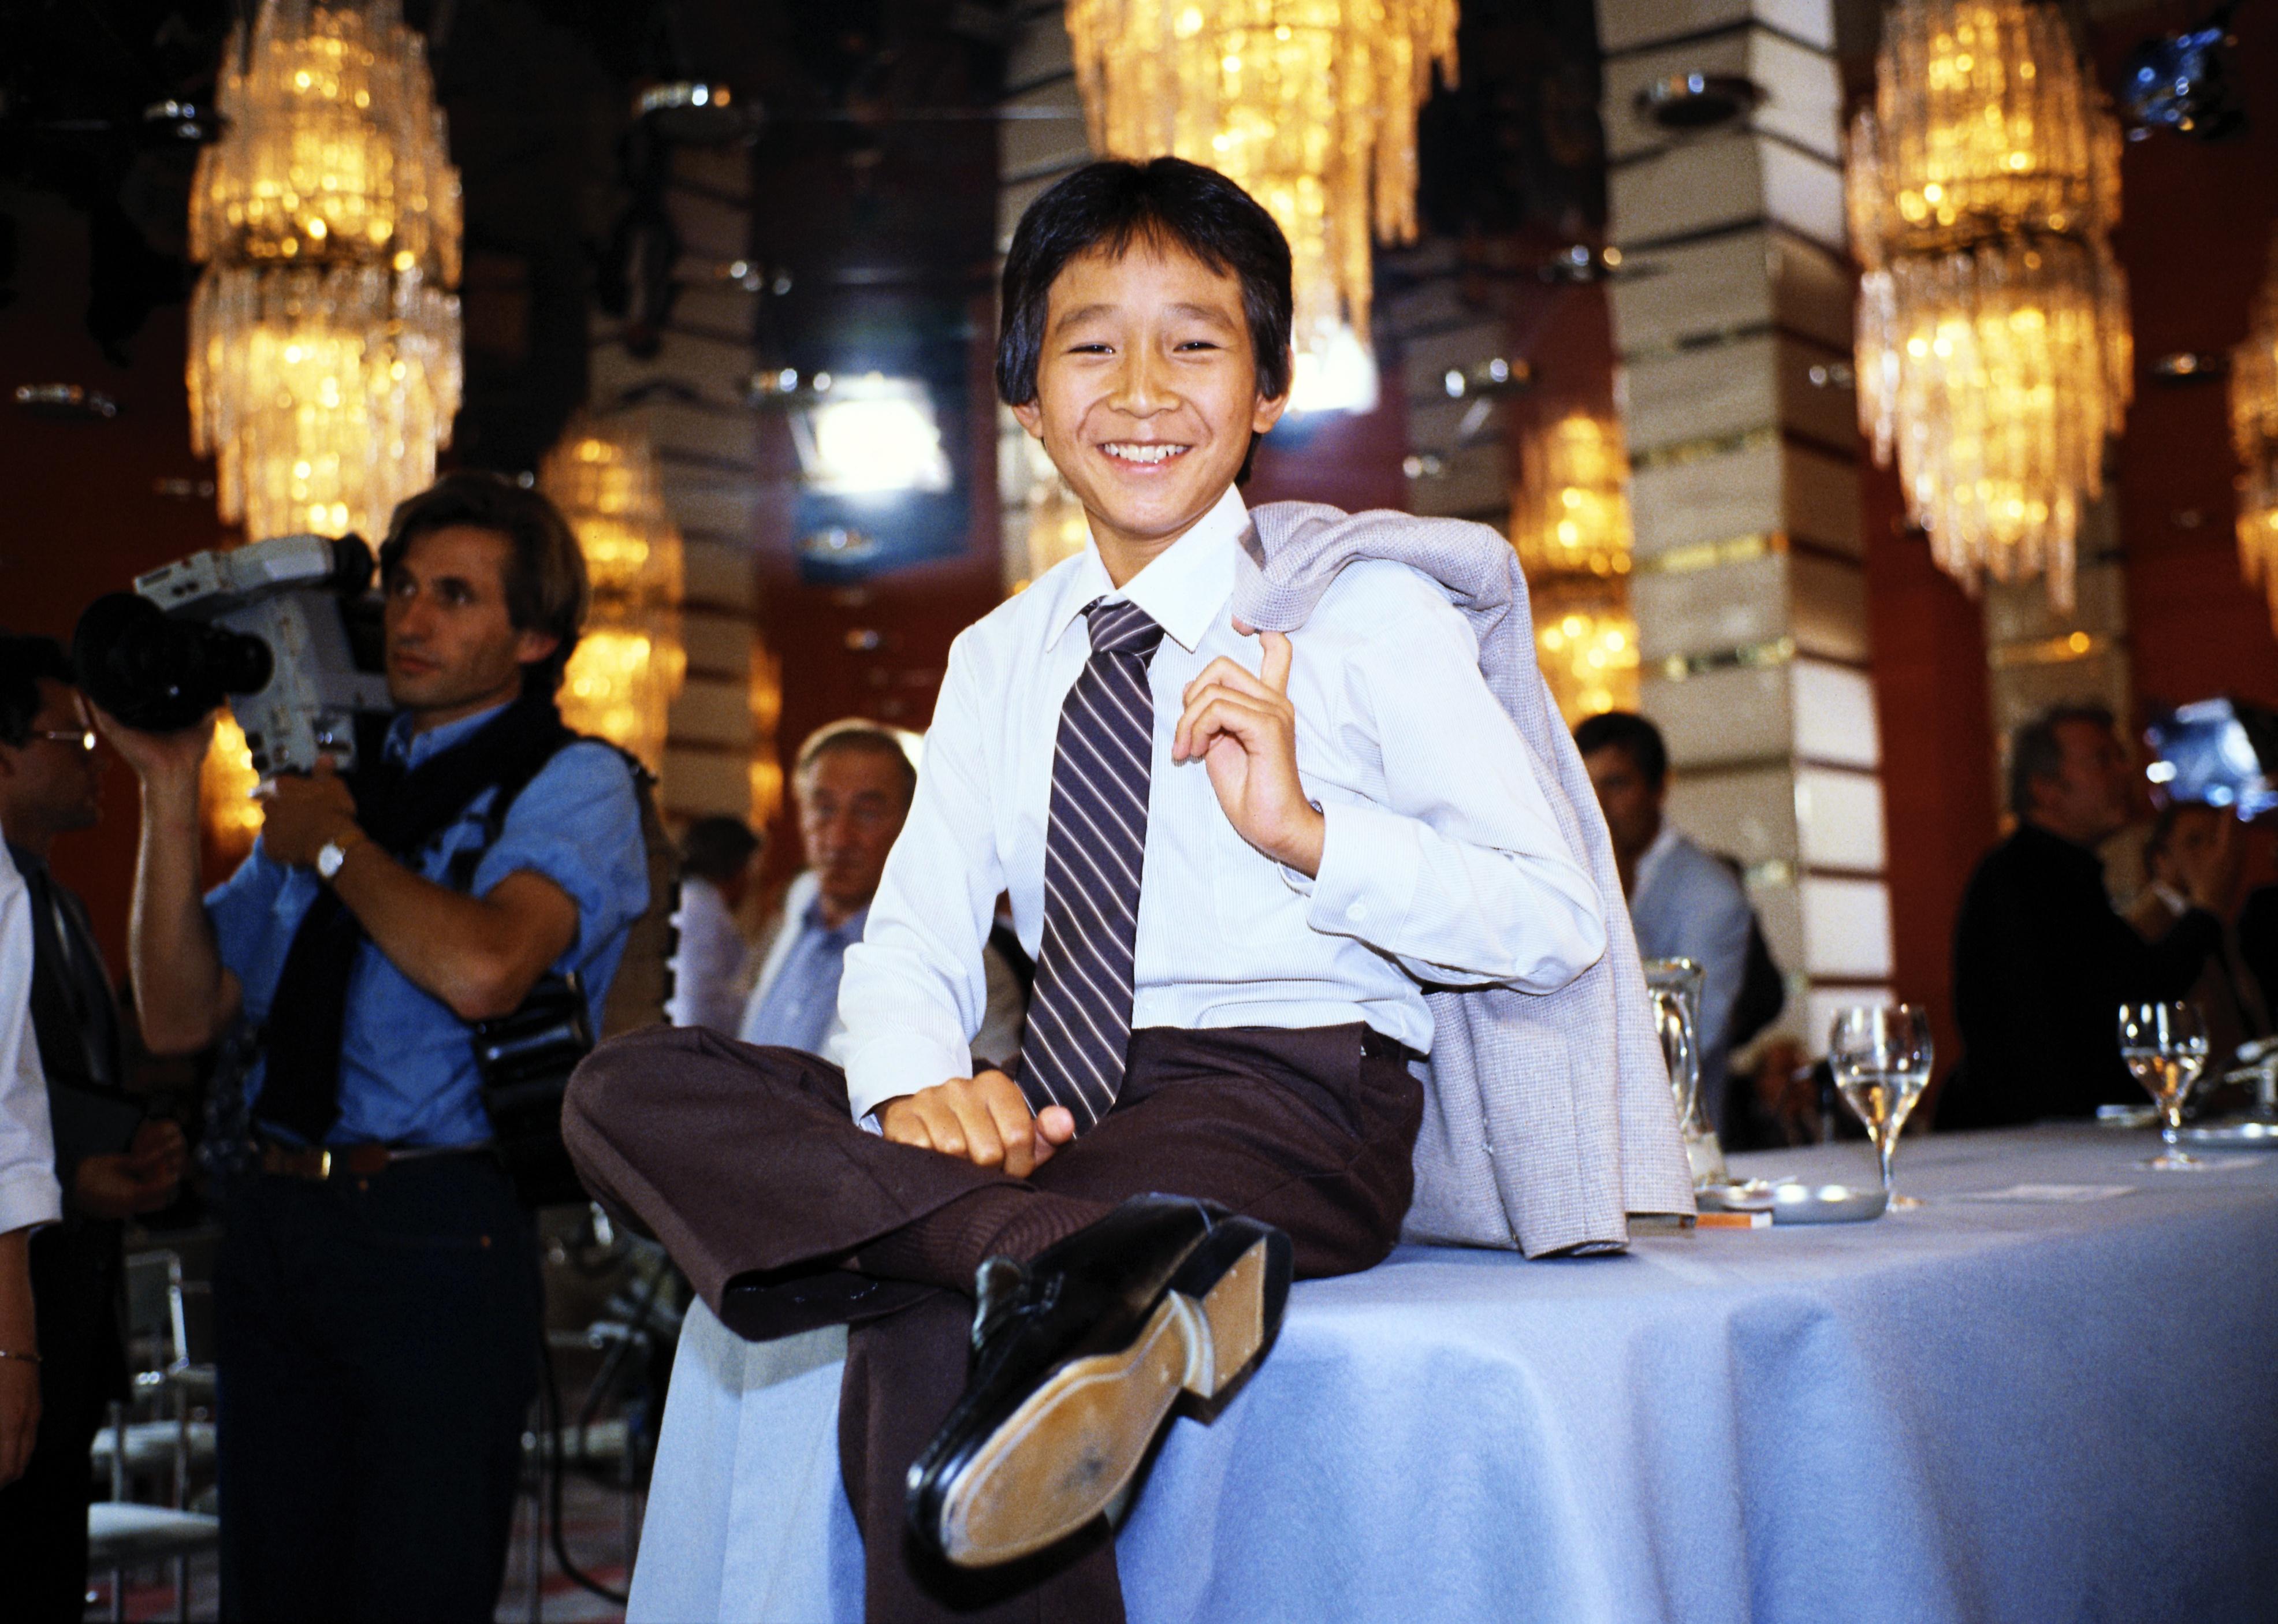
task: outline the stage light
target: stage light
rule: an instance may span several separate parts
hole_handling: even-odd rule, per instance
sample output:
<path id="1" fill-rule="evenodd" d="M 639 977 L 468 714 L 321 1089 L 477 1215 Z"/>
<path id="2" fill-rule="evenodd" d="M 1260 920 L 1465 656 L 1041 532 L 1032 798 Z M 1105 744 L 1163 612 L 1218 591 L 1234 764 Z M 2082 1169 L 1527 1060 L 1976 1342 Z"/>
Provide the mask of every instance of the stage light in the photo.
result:
<path id="1" fill-rule="evenodd" d="M 820 393 L 814 404 L 792 417 L 794 435 L 808 487 L 822 494 L 880 499 L 913 492 L 938 492 L 950 490 L 953 479 L 929 393 L 921 383 L 873 372 L 862 377 L 837 378 L 825 386 L 822 374 L 814 381 Z"/>
<path id="2" fill-rule="evenodd" d="M 1340 325 L 1314 348 L 1296 353 L 1288 410 L 1293 414 L 1365 413 L 1374 410 L 1380 400 L 1379 372 L 1371 349 L 1350 327 Z"/>

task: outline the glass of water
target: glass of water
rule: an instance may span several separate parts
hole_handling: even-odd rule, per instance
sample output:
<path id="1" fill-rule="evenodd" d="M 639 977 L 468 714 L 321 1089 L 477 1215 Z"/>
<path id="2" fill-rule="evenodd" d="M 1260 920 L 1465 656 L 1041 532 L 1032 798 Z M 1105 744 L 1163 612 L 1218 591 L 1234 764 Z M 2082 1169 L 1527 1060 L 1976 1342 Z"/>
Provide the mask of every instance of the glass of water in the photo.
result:
<path id="1" fill-rule="evenodd" d="M 2208 1059 L 2209 1041 L 2205 1021 L 2194 1006 L 2182 1003 L 2124 1003 L 2118 1013 L 2121 1052 L 2129 1070 L 2152 1096 L 2162 1116 L 2163 1152 L 2142 1164 L 2159 1170 L 2202 1171 L 2207 1164 L 2182 1149 L 2179 1141 L 2182 1105 Z"/>
<path id="2" fill-rule="evenodd" d="M 1877 1151 L 1888 1208 L 1896 1210 L 1920 1208 L 1922 1201 L 1894 1192 L 1892 1165 L 1897 1141 L 1930 1077 L 1934 1049 L 1926 1012 L 1919 1007 L 1902 1003 L 1884 1006 L 1850 1006 L 1838 1010 L 1831 1028 L 1829 1058 L 1837 1086 L 1847 1106 L 1866 1127 Z"/>

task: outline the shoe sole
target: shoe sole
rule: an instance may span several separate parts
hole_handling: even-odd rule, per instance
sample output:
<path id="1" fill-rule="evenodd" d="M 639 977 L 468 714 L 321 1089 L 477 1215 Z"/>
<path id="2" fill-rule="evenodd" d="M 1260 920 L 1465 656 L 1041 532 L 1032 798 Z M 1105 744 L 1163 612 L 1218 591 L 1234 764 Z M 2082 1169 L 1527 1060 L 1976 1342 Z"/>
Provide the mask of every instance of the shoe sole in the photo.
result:
<path id="1" fill-rule="evenodd" d="M 1264 1351 L 1268 1330 L 1269 1238 L 1261 1236 L 1198 1299 L 1175 1290 L 1168 1291 L 1136 1338 L 1124 1350 L 1072 1361 L 1052 1375 L 996 1431 L 942 1493 L 938 1524 L 944 1554 L 959 1567 L 986 1567 L 1015 1560 L 1066 1536 L 1097 1518 L 1128 1485 L 1174 1401 L 1185 1391 L 1207 1403 L 1226 1395 Z"/>

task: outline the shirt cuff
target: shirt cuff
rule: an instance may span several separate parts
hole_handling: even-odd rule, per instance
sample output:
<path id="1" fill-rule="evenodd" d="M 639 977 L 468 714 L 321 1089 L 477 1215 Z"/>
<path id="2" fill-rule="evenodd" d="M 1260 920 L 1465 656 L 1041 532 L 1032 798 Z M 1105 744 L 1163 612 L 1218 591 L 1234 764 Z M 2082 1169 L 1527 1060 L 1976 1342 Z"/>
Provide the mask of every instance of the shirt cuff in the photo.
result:
<path id="1" fill-rule="evenodd" d="M 845 1071 L 850 1116 L 859 1124 L 892 1100 L 969 1073 L 971 1064 L 969 1052 L 962 1044 L 946 1048 L 921 1035 L 902 1032 L 873 1038 L 848 1059 Z"/>
<path id="2" fill-rule="evenodd" d="M 60 1185 L 49 1167 L 34 1163 L 14 1168 L 0 1178 L 0 1233 L 59 1222 L 62 1214 Z"/>
<path id="3" fill-rule="evenodd" d="M 1312 883 L 1309 924 L 1324 932 L 1380 942 L 1398 929 L 1415 895 L 1421 858 L 1409 819 L 1371 804 L 1339 802 L 1326 807 L 1324 847 L 1319 873 Z"/>

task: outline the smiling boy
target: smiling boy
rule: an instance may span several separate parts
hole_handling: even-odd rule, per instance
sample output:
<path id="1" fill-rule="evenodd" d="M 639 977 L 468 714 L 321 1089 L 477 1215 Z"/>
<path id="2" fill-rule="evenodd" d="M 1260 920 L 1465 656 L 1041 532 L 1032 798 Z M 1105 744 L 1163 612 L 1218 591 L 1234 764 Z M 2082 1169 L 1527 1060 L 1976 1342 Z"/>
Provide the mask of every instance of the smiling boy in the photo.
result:
<path id="1" fill-rule="evenodd" d="M 1127 1485 L 1179 1394 L 1219 1405 L 1270 1348 L 1290 1278 L 1367 1269 L 1398 1239 L 1423 1098 L 1411 1068 L 1433 1041 L 1423 984 L 1563 988 L 1607 951 L 1599 888 L 1569 853 L 1522 742 L 1480 675 L 1478 644 L 1443 591 L 1405 565 L 1367 560 L 1346 568 L 1296 637 L 1253 633 L 1231 614 L 1248 515 L 1237 489 L 1255 442 L 1284 410 L 1291 371 L 1289 252 L 1269 215 L 1223 176 L 1168 158 L 1093 164 L 1051 188 L 1023 217 L 1005 266 L 998 388 L 1086 507 L 1093 545 L 962 634 L 952 649 L 911 812 L 841 986 L 844 1065 L 678 1031 L 623 1040 L 587 1063 L 571 1093 L 568 1136 L 592 1186 L 649 1223 L 729 1325 L 757 1339 L 837 1321 L 854 1324 L 841 1401 L 841 1467 L 865 1536 L 869 1616 L 922 1619 L 992 1602 L 1055 1618 L 1121 1616 L 1105 1509 Z M 1018 1065 L 964 1075 L 986 996 L 980 953 L 1001 890 L 1038 973 Z"/>

